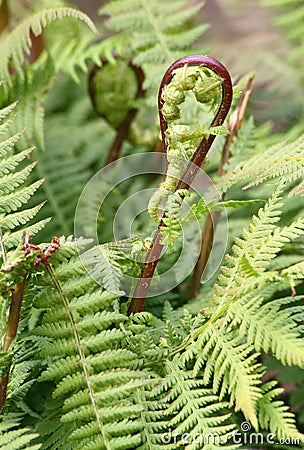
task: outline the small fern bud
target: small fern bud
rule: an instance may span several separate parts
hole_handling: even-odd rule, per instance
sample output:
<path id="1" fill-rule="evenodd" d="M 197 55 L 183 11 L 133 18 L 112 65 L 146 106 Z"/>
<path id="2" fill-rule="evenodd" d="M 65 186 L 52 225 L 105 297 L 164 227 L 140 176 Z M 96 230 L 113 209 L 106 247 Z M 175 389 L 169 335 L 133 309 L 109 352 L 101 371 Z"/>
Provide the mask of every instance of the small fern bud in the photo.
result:
<path id="1" fill-rule="evenodd" d="M 165 103 L 162 109 L 162 114 L 165 119 L 167 122 L 171 122 L 180 118 L 180 111 L 178 107 L 174 104 Z"/>
<path id="2" fill-rule="evenodd" d="M 223 82 L 217 78 L 219 77 L 211 76 L 201 76 L 197 82 L 193 90 L 195 96 L 197 101 L 201 103 L 218 103 L 221 99 L 221 91 L 220 87 Z"/>
<path id="3" fill-rule="evenodd" d="M 186 64 L 185 66 L 175 71 L 174 80 L 176 79 L 176 80 L 180 85 L 183 90 L 191 90 L 195 87 L 199 72 L 197 67 L 190 67 Z"/>
<path id="4" fill-rule="evenodd" d="M 183 103 L 185 99 L 185 95 L 183 90 L 182 87 L 174 83 L 175 84 L 166 85 L 163 90 L 162 93 L 162 99 L 166 102 L 175 104 L 179 104 Z"/>

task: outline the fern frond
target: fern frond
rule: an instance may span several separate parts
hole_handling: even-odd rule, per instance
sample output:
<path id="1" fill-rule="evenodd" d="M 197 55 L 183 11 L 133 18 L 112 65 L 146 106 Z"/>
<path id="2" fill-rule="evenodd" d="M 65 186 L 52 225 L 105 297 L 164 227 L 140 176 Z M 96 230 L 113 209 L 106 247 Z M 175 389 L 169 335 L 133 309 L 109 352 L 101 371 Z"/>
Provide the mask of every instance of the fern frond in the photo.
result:
<path id="1" fill-rule="evenodd" d="M 41 448 L 41 444 L 33 444 L 33 441 L 39 436 L 29 428 L 20 426 L 20 424 L 17 420 L 13 421 L 14 420 L 9 421 L 7 417 L 3 417 L 1 421 L 0 428 L 0 446 L 2 450 L 21 450 L 25 448 L 29 450 L 37 450 Z"/>
<path id="2" fill-rule="evenodd" d="M 122 259 L 123 255 L 119 248 L 119 245 L 115 246 L 105 244 L 103 245 L 97 246 L 83 254 L 82 258 L 86 266 L 90 271 L 92 277 L 103 285 L 107 290 L 119 294 L 123 293 L 120 289 L 120 281 L 123 275 L 119 261 Z"/>
<path id="3" fill-rule="evenodd" d="M 248 342 L 253 345 L 256 351 L 260 352 L 271 353 L 285 365 L 297 365 L 301 367 L 304 361 L 304 357 L 303 344 L 299 333 L 297 329 L 296 315 L 292 307 L 284 304 L 282 309 L 278 301 L 271 301 L 265 302 L 263 297 L 247 295 L 230 306 L 227 320 L 231 322 L 231 327 L 238 327 L 240 336 L 246 338 Z"/>
<path id="4" fill-rule="evenodd" d="M 38 178 L 43 178 L 45 181 L 42 187 L 39 197 L 40 201 L 48 200 L 44 210 L 44 216 L 52 216 L 52 221 L 48 229 L 47 241 L 54 234 L 61 234 L 70 235 L 73 230 L 73 220 L 77 202 L 85 183 L 89 178 L 88 171 L 83 169 L 79 164 L 79 159 L 68 153 L 61 154 L 55 153 L 38 152 L 37 157 L 38 161 L 35 168 Z"/>
<path id="5" fill-rule="evenodd" d="M 218 397 L 209 389 L 204 388 L 205 382 L 201 379 L 192 377 L 192 372 L 186 370 L 176 356 L 172 361 L 167 361 L 165 371 L 165 376 L 159 386 L 154 391 L 156 396 L 160 398 L 162 402 L 166 402 L 167 406 L 164 412 L 170 419 L 167 424 L 171 432 L 172 444 L 167 448 L 175 448 L 176 442 L 182 446 L 184 443 L 186 449 L 191 450 L 199 449 L 206 445 L 214 444 L 220 446 L 222 442 L 227 442 L 227 438 L 234 429 L 234 425 L 228 422 L 230 415 L 227 409 L 228 404 L 224 402 L 220 402 Z M 188 442 L 183 442 L 181 438 L 186 434 L 190 437 Z M 200 442 L 194 440 L 193 436 L 201 436 Z M 210 442 L 210 436 L 216 439 Z M 173 439 L 175 436 L 175 443 Z"/>
<path id="6" fill-rule="evenodd" d="M 36 164 L 31 164 L 27 165 L 23 168 L 19 169 L 19 165 L 30 155 L 32 149 L 27 149 L 16 155 L 11 154 L 12 146 L 17 142 L 20 137 L 21 133 L 17 133 L 0 142 L 0 190 L 1 194 L 0 205 L 0 224 L 2 244 L 8 248 L 18 245 L 21 241 L 22 236 L 24 232 L 35 234 L 44 226 L 49 219 L 30 225 L 30 221 L 34 218 L 45 203 L 41 203 L 31 208 L 17 210 L 26 204 L 43 182 L 43 180 L 39 180 L 27 186 L 24 186 L 33 169 Z M 0 111 L 0 115 L 4 118 L 13 110 L 16 104 L 14 104 Z M 10 134 L 11 130 L 11 124 L 15 118 L 10 118 L 6 133 Z M 7 121 L 1 124 L 6 127 Z"/>
<path id="7" fill-rule="evenodd" d="M 127 317 L 115 310 L 114 306 L 117 296 L 104 291 L 95 290 L 91 279 L 91 291 L 80 295 L 70 290 L 70 279 L 88 277 L 77 255 L 77 246 L 74 242 L 74 249 L 65 254 L 65 245 L 63 241 L 54 259 L 51 278 L 57 288 L 48 289 L 43 292 L 51 301 L 46 300 L 46 304 L 52 305 L 44 315 L 42 324 L 33 331 L 34 335 L 43 339 L 45 345 L 41 350 L 41 356 L 47 362 L 46 369 L 40 376 L 40 381 L 54 381 L 56 385 L 53 396 L 63 404 L 62 419 L 64 423 L 73 425 L 77 421 L 78 429 L 70 433 L 69 438 L 73 443 L 73 448 L 95 448 L 100 445 L 107 449 L 118 448 L 124 439 L 124 448 L 134 449 L 140 442 L 140 433 L 143 427 L 140 418 L 142 406 L 133 403 L 134 389 L 143 389 L 147 382 L 144 373 L 138 369 L 142 363 L 138 356 L 130 349 L 125 348 L 123 341 L 132 334 L 127 327 Z M 112 407 L 113 403 L 120 401 L 119 408 Z M 48 286 L 51 280 L 40 280 Z M 42 304 L 41 297 L 38 304 Z M 55 302 L 51 297 L 56 297 Z"/>
<path id="8" fill-rule="evenodd" d="M 259 154 L 248 159 L 240 162 L 228 172 L 219 182 L 219 188 L 224 192 L 233 185 L 240 181 L 252 179 L 250 183 L 246 185 L 244 189 L 254 186 L 264 181 L 272 179 L 279 179 L 288 182 L 300 181 L 304 173 L 304 135 L 303 135 L 295 141 L 290 143 L 282 142 L 276 144 L 265 151 L 260 152 Z M 296 192 L 297 187 L 290 193 L 301 193 L 300 189 Z"/>
<path id="9" fill-rule="evenodd" d="M 280 210 L 282 206 L 280 194 L 283 188 L 279 186 L 277 190 L 268 201 L 263 209 L 259 209 L 258 216 L 253 216 L 252 222 L 249 226 L 248 230 L 243 229 L 243 238 L 235 238 L 235 243 L 232 248 L 233 255 L 227 255 L 226 258 L 229 266 L 222 268 L 222 272 L 219 276 L 220 284 L 215 284 L 215 300 L 231 298 L 238 292 L 243 294 L 250 291 L 255 286 L 261 286 L 271 282 L 281 280 L 278 272 L 266 271 L 271 261 L 278 253 L 286 243 L 302 235 L 304 231 L 304 223 L 302 219 L 297 220 L 289 226 L 281 228 L 277 227 L 276 224 L 280 218 L 281 214 Z"/>
<path id="10" fill-rule="evenodd" d="M 95 31 L 96 29 L 94 25 L 87 15 L 75 9 L 66 7 L 58 7 L 39 11 L 36 13 L 27 17 L 2 39 L 0 45 L 0 52 L 2 56 L 0 67 L 0 79 L 3 79 L 10 84 L 9 67 L 10 62 L 19 73 L 23 62 L 23 54 L 30 52 L 31 43 L 30 32 L 32 32 L 34 36 L 38 36 L 47 25 L 57 19 L 61 19 L 65 17 L 73 17 L 82 21 L 92 30 Z"/>
<path id="11" fill-rule="evenodd" d="M 201 36 L 206 29 L 206 25 L 199 25 L 189 29 L 186 25 L 191 17 L 193 19 L 204 3 L 199 2 L 191 6 L 184 0 L 164 2 L 157 0 L 148 1 L 146 0 L 120 0 L 116 1 L 108 1 L 106 5 L 101 8 L 99 12 L 109 16 L 106 24 L 107 28 L 125 37 L 125 47 L 127 52 L 134 62 L 145 69 L 146 75 L 145 86 L 154 87 L 159 83 L 159 76 L 163 71 L 164 66 L 170 64 L 176 59 L 181 56 L 181 51 L 188 51 L 193 42 Z M 131 28 L 133 31 L 131 36 L 129 32 Z M 170 16 L 170 20 L 166 19 Z"/>
<path id="12" fill-rule="evenodd" d="M 286 32 L 286 38 L 291 41 L 298 45 L 292 52 L 292 56 L 300 58 L 304 54 L 303 43 L 304 45 L 303 37 L 304 29 L 303 20 L 304 16 L 303 3 L 299 0 L 261 0 L 261 3 L 266 6 L 272 6 L 277 8 L 277 16 L 274 20 L 274 24 L 285 28 Z M 301 60 L 300 60 L 297 62 L 303 66 Z"/>
<path id="13" fill-rule="evenodd" d="M 285 391 L 281 388 L 274 387 L 278 384 L 275 380 L 271 382 L 267 383 L 263 386 L 264 395 L 258 402 L 258 408 L 259 422 L 262 428 L 271 430 L 279 439 L 284 439 L 293 437 L 303 442 L 304 440 L 304 436 L 297 429 L 294 414 L 288 410 L 290 409 L 280 400 L 275 399 Z"/>

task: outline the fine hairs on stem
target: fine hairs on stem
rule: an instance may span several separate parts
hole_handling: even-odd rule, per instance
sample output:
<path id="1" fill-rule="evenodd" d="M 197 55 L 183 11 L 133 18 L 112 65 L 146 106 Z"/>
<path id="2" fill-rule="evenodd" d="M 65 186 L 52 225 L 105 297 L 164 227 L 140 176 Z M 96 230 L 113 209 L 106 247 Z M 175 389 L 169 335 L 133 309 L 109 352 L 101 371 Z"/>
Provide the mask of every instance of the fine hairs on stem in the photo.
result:
<path id="1" fill-rule="evenodd" d="M 230 76 L 225 67 L 219 62 L 213 58 L 200 55 L 191 55 L 180 59 L 176 61 L 169 67 L 162 80 L 159 91 L 158 102 L 161 132 L 164 152 L 167 152 L 166 138 L 165 134 L 168 124 L 163 115 L 162 110 L 164 103 L 162 96 L 162 92 L 165 86 L 170 83 L 174 71 L 179 68 L 186 66 L 202 66 L 208 68 L 213 72 L 222 80 L 221 87 L 221 102 L 211 123 L 210 127 L 213 127 L 222 125 L 226 117 L 230 107 L 232 98 L 232 86 Z M 141 273 L 135 288 L 131 302 L 129 307 L 128 314 L 139 312 L 143 310 L 145 301 L 155 269 L 157 265 L 163 246 L 161 243 L 162 235 L 162 228 L 166 226 L 163 219 L 166 217 L 164 213 L 156 231 L 142 267 Z M 195 177 L 199 168 L 203 162 L 216 136 L 211 134 L 207 137 L 204 136 L 195 151 L 189 163 L 180 179 L 176 184 L 174 192 L 180 189 L 188 189 Z M 198 168 L 193 170 L 194 167 Z"/>

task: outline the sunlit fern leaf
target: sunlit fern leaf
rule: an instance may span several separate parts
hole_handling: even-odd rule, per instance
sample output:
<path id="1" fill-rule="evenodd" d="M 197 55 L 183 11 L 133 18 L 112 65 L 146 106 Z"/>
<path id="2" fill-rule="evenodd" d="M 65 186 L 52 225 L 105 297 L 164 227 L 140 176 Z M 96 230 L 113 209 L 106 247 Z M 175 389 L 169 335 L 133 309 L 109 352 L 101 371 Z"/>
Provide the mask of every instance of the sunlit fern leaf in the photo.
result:
<path id="1" fill-rule="evenodd" d="M 252 344 L 257 352 L 271 353 L 285 365 L 295 365 L 302 366 L 304 362 L 304 356 L 303 343 L 300 334 L 297 329 L 297 323 L 296 318 L 297 314 L 294 310 L 293 304 L 287 305 L 291 302 L 290 298 L 283 300 L 264 301 L 263 297 L 249 295 L 247 294 L 236 302 L 231 304 L 226 320 L 231 321 L 231 327 L 238 327 L 240 335 L 247 339 L 248 343 Z"/>
<path id="2" fill-rule="evenodd" d="M 281 198 L 282 187 L 280 185 L 262 209 L 260 209 L 257 216 L 253 216 L 252 222 L 247 229 L 243 229 L 242 238 L 236 238 L 233 246 L 231 255 L 226 255 L 227 266 L 222 266 L 222 272 L 219 276 L 220 283 L 215 285 L 215 290 L 214 299 L 217 303 L 226 301 L 233 298 L 237 294 L 250 292 L 255 286 L 261 287 L 268 283 L 281 282 L 282 278 L 278 272 L 266 270 L 270 263 L 284 246 L 304 233 L 304 222 L 301 218 L 295 221 L 291 225 L 281 228 L 276 225 L 280 218 L 282 205 Z"/>
<path id="3" fill-rule="evenodd" d="M 94 32 L 96 29 L 94 25 L 87 15 L 75 9 L 67 7 L 58 7 L 56 8 L 51 8 L 40 11 L 27 17 L 2 39 L 0 45 L 1 60 L 0 67 L 0 79 L 4 79 L 6 83 L 10 84 L 9 65 L 20 72 L 22 66 L 24 53 L 30 53 L 31 41 L 30 33 L 32 32 L 34 36 L 40 35 L 45 27 L 50 23 L 57 19 L 61 19 L 65 17 L 73 17 L 82 21 L 88 25 Z"/>
<path id="4" fill-rule="evenodd" d="M 185 369 L 176 356 L 172 361 L 167 360 L 165 368 L 165 375 L 163 379 L 155 388 L 154 395 L 158 398 L 160 402 L 164 402 L 166 406 L 164 413 L 169 419 L 167 424 L 169 432 L 164 436 L 167 440 L 168 444 L 167 448 L 176 448 L 176 441 L 181 445 L 184 444 L 186 450 L 196 450 L 201 449 L 203 444 L 208 442 L 193 439 L 193 436 L 199 436 L 203 439 L 208 439 L 207 436 L 212 436 L 218 438 L 218 442 L 209 442 L 209 444 L 221 445 L 232 431 L 235 429 L 233 424 L 229 422 L 230 414 L 227 408 L 228 404 L 219 400 L 212 390 L 205 388 L 205 384 L 203 380 L 198 378 L 193 378 L 192 372 Z M 191 437 L 186 443 L 182 441 L 182 437 L 186 434 Z"/>
<path id="5" fill-rule="evenodd" d="M 195 352 L 197 353 L 194 369 L 194 374 L 202 374 L 205 385 L 211 382 L 215 393 L 219 393 L 220 400 L 228 393 L 230 397 L 230 406 L 234 405 L 236 411 L 241 410 L 247 419 L 250 420 L 254 427 L 257 427 L 256 408 L 256 401 L 262 396 L 260 388 L 262 374 L 260 369 L 260 365 L 257 361 L 257 355 L 253 351 L 253 346 L 246 344 L 234 333 L 227 333 L 226 329 L 219 329 L 219 326 L 211 324 L 203 328 L 197 340 Z M 190 354 L 186 351 L 183 357 L 185 360 L 192 359 L 190 347 Z"/>
<path id="6" fill-rule="evenodd" d="M 267 180 L 279 180 L 287 182 L 301 181 L 304 174 L 304 134 L 295 141 L 290 143 L 285 141 L 278 143 L 266 150 L 260 151 L 257 155 L 242 161 L 228 171 L 220 181 L 218 187 L 225 192 L 229 188 L 238 182 L 251 179 L 252 181 L 245 186 L 245 189 L 258 184 Z M 302 193 L 300 187 L 294 189 L 292 193 Z M 303 187 L 302 182 L 299 186 Z"/>

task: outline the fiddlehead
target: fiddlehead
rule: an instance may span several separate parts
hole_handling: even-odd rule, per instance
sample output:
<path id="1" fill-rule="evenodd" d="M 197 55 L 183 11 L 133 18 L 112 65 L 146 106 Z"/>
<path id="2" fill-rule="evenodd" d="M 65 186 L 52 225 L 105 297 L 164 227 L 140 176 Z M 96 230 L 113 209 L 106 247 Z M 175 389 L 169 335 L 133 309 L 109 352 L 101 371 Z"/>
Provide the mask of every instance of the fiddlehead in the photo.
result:
<path id="1" fill-rule="evenodd" d="M 112 126 L 117 130 L 116 135 L 113 141 L 106 160 L 105 165 L 109 164 L 119 158 L 120 151 L 124 141 L 127 137 L 132 123 L 136 116 L 138 109 L 135 104 L 136 101 L 144 96 L 143 82 L 145 77 L 142 68 L 136 65 L 131 61 L 127 61 L 120 59 L 115 53 L 113 57 L 116 61 L 116 65 L 111 64 L 107 59 L 102 59 L 102 67 L 95 65 L 89 74 L 88 85 L 89 94 L 96 114 L 103 118 Z M 113 95 L 116 89 L 118 95 Z M 120 69 L 118 72 L 117 67 Z"/>
<path id="2" fill-rule="evenodd" d="M 224 66 L 213 58 L 199 55 L 193 55 L 179 59 L 172 64 L 165 74 L 161 83 L 158 99 L 161 133 L 165 151 L 167 155 L 167 172 L 160 186 L 166 189 L 160 189 L 150 204 L 150 214 L 157 219 L 159 202 L 164 196 L 163 191 L 176 192 L 182 189 L 188 189 L 205 157 L 215 137 L 217 127 L 221 127 L 230 108 L 232 97 L 232 89 L 230 76 Z M 182 140 L 176 140 L 176 133 L 181 129 L 171 127 L 182 124 L 175 123 L 179 118 L 179 105 L 183 100 L 183 92 L 185 87 L 195 90 L 194 95 L 213 109 L 219 100 L 220 102 L 209 128 L 194 132 L 195 128 L 190 131 L 187 127 L 187 133 L 182 133 Z M 132 313 L 142 311 L 144 304 L 155 269 L 163 247 L 162 240 L 162 230 L 166 225 L 166 211 L 160 220 L 157 231 L 155 233 L 134 292 L 128 313 Z M 187 155 L 187 148 L 189 154 L 186 160 L 185 167 L 175 164 L 176 156 L 171 159 L 172 154 L 182 148 Z M 206 88 L 203 88 L 203 80 L 207 80 Z M 180 147 L 178 142 L 187 144 Z M 211 98 L 211 90 L 216 90 Z M 173 81 L 173 88 L 170 82 Z"/>

